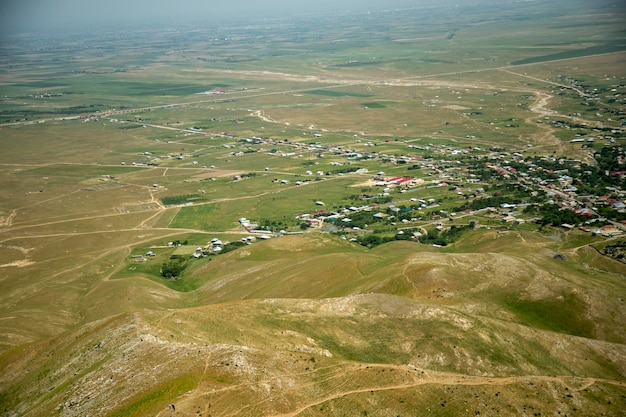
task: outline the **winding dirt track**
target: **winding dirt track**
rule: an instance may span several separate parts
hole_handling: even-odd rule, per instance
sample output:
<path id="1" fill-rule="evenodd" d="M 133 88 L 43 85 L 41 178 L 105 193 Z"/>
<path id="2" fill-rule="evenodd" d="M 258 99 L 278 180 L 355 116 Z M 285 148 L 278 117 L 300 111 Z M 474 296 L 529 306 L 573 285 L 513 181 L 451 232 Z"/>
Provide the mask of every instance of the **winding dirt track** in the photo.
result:
<path id="1" fill-rule="evenodd" d="M 479 386 L 484 385 L 499 386 L 503 386 L 526 383 L 543 382 L 550 382 L 562 384 L 570 390 L 575 392 L 585 389 L 598 382 L 606 383 L 619 386 L 626 387 L 625 382 L 592 378 L 574 378 L 563 376 L 557 376 L 553 377 L 545 376 L 537 376 L 531 375 L 527 376 L 505 377 L 487 377 L 471 376 L 460 374 L 451 374 L 437 373 L 416 382 L 385 386 L 374 386 L 334 393 L 322 398 L 317 399 L 308 403 L 289 413 L 275 415 L 274 417 L 292 417 L 296 416 L 310 408 L 335 399 L 366 392 L 414 388 L 418 386 L 427 385 L 461 386 Z M 580 385 L 570 385 L 573 380 L 580 383 Z"/>
<path id="2" fill-rule="evenodd" d="M 231 404 L 227 409 L 205 409 L 201 415 L 208 415 L 209 411 L 216 415 L 224 417 L 247 415 L 255 410 L 261 410 L 288 397 L 295 398 L 292 394 L 315 386 L 323 390 L 322 386 L 327 387 L 324 392 L 312 397 L 291 411 L 280 414 L 263 414 L 275 417 L 295 417 L 308 410 L 334 400 L 357 394 L 373 392 L 410 389 L 427 385 L 456 386 L 497 386 L 502 387 L 519 384 L 532 385 L 540 383 L 552 383 L 561 385 L 570 392 L 582 391 L 597 383 L 607 384 L 626 388 L 626 381 L 621 381 L 588 377 L 530 375 L 497 377 L 493 376 L 479 376 L 424 370 L 408 365 L 396 365 L 359 363 L 361 364 L 335 365 L 318 369 L 312 373 L 324 372 L 325 377 L 315 383 L 297 384 L 265 397 L 257 402 L 244 405 Z M 223 389 L 206 391 L 202 389 L 202 378 L 195 390 L 179 399 L 177 406 L 183 413 L 192 404 L 209 403 L 211 398 L 216 399 L 223 395 L 235 395 L 238 391 L 251 389 L 257 392 L 260 386 L 271 385 L 272 380 L 281 378 L 276 376 L 266 380 L 232 385 Z M 358 372 L 366 370 L 401 371 L 404 382 L 386 384 L 368 383 L 366 379 L 355 377 Z M 206 359 L 204 376 L 210 366 L 210 354 Z M 170 415 L 167 409 L 161 411 L 157 416 Z M 360 386 L 354 387 L 356 380 L 363 381 Z M 287 378 L 298 375 L 283 375 Z M 349 377 L 354 372 L 355 378 Z"/>

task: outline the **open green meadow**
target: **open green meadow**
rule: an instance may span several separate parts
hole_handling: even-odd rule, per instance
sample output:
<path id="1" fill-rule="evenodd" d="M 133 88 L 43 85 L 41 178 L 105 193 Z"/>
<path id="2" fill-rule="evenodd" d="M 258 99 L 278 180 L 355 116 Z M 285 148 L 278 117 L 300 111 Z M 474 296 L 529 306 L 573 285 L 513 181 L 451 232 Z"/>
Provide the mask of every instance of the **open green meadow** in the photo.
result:
<path id="1" fill-rule="evenodd" d="M 430 415 L 619 415 L 626 407 L 626 265 L 623 258 L 626 142 L 626 42 L 623 7 L 619 2 L 575 0 L 564 10 L 560 1 L 421 7 L 372 13 L 189 25 L 178 28 L 141 28 L 95 34 L 13 35 L 0 50 L 0 293 L 0 407 L 7 415 L 230 416 L 415 415 L 415 410 L 430 410 Z"/>

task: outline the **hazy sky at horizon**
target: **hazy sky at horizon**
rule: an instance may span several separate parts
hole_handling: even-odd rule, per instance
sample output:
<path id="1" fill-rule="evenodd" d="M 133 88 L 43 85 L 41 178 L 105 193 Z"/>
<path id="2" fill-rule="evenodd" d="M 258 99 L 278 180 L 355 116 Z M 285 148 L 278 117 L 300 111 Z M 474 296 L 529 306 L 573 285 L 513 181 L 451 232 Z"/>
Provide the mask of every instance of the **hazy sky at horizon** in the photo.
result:
<path id="1" fill-rule="evenodd" d="M 300 13 L 351 10 L 359 10 L 363 11 L 410 6 L 435 0 L 316 0 L 304 2 L 293 0 L 171 0 L 0 0 L 0 30 L 5 31 L 63 29 L 102 27 L 115 24 L 160 22 L 167 23 L 194 20 L 245 17 L 257 15 L 262 17 L 276 15 L 287 15 Z"/>

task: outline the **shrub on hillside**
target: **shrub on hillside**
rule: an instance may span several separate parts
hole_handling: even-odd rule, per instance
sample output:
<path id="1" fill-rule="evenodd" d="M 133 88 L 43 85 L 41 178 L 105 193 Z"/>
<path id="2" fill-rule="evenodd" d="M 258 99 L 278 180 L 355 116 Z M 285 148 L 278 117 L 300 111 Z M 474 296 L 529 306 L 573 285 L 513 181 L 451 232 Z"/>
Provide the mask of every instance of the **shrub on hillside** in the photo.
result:
<path id="1" fill-rule="evenodd" d="M 175 258 L 163 263 L 161 270 L 161 275 L 165 278 L 169 279 L 178 277 L 187 266 L 184 260 L 179 258 Z"/>
<path id="2" fill-rule="evenodd" d="M 239 241 L 234 241 L 228 243 L 224 245 L 221 253 L 223 254 L 234 250 L 246 245 L 246 243 Z"/>

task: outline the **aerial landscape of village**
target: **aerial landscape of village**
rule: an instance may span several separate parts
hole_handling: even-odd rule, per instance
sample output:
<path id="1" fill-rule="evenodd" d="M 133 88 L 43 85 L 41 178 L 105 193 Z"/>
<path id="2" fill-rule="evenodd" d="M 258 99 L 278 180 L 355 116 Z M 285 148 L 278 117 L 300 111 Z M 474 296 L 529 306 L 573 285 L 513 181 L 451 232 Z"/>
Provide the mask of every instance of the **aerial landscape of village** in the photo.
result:
<path id="1" fill-rule="evenodd" d="M 17 10 L 4 5 L 0 51 L 0 402 L 0 416 L 541 416 L 623 416 L 626 410 L 626 8 L 621 0 L 510 0 L 365 2 L 324 2 L 298 11 L 277 0 L 275 8 L 221 14 L 195 1 L 183 0 L 176 18 L 134 22 L 123 13 L 109 22 L 85 17 L 82 26 L 47 18 L 43 1 L 40 21 L 19 27 Z"/>

